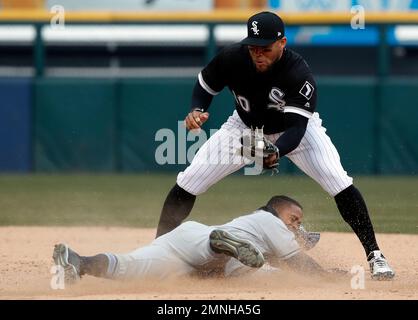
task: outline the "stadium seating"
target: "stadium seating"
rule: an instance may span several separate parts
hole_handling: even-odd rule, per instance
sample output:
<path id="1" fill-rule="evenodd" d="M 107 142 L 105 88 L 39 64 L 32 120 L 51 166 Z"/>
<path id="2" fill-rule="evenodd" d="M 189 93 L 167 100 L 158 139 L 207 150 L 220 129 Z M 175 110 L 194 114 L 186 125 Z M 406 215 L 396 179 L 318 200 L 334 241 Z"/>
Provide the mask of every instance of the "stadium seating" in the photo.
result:
<path id="1" fill-rule="evenodd" d="M 44 0 L 1 0 L 0 3 L 2 9 L 25 9 L 36 8 L 40 8 L 44 7 Z"/>

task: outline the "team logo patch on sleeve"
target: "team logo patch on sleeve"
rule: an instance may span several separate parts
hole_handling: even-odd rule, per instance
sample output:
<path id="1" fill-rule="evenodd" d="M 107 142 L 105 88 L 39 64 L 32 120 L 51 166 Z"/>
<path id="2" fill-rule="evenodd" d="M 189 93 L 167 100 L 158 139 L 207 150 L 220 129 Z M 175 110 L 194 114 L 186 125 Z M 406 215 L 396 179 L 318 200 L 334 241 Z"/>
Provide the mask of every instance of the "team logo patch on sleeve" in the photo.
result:
<path id="1" fill-rule="evenodd" d="M 306 81 L 303 86 L 299 92 L 302 95 L 307 99 L 310 100 L 313 94 L 314 90 L 314 86 L 310 83 L 307 81 Z"/>

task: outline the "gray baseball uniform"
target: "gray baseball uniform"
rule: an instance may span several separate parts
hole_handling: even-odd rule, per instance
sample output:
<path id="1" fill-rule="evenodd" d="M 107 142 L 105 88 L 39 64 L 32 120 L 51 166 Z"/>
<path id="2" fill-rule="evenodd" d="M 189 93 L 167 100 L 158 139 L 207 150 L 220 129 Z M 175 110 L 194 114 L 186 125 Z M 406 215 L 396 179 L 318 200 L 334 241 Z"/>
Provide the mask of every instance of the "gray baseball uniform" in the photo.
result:
<path id="1" fill-rule="evenodd" d="M 275 257 L 283 260 L 291 257 L 301 250 L 294 235 L 281 220 L 269 212 L 262 210 L 258 210 L 250 214 L 239 217 L 226 224 L 217 226 L 209 226 L 192 221 L 185 222 L 172 231 L 156 239 L 149 245 L 126 254 L 120 254 L 112 255 L 116 258 L 114 263 L 109 264 L 108 276 L 120 279 L 145 278 L 165 278 L 169 276 L 179 276 L 188 274 L 214 262 L 227 263 L 225 255 L 214 253 L 210 247 L 209 236 L 213 229 L 222 229 L 242 239 L 250 241 L 262 252 L 265 257 Z"/>

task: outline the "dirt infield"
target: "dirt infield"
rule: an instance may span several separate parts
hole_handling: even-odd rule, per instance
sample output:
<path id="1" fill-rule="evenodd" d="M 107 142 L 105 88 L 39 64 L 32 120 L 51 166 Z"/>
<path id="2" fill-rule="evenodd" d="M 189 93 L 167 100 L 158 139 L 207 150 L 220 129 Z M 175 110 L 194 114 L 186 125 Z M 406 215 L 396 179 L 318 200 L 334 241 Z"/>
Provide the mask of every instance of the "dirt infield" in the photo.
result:
<path id="1" fill-rule="evenodd" d="M 325 268 L 341 268 L 349 271 L 355 265 L 360 265 L 366 268 L 365 289 L 351 289 L 351 275 L 342 279 L 314 279 L 287 273 L 273 273 L 229 279 L 198 279 L 192 278 L 171 280 L 166 283 L 145 282 L 123 283 L 115 281 L 86 277 L 78 285 L 62 290 L 54 290 L 50 288 L 52 260 L 51 256 L 54 242 L 67 242 L 83 256 L 103 252 L 126 252 L 148 243 L 154 236 L 155 230 L 147 229 L 119 228 L 53 227 L 0 227 L 0 299 L 407 299 L 418 299 L 418 235 L 403 235 L 381 234 L 376 237 L 397 274 L 396 280 L 387 282 L 371 281 L 361 245 L 353 234 L 335 233 L 323 233 L 319 245 L 310 252 Z"/>

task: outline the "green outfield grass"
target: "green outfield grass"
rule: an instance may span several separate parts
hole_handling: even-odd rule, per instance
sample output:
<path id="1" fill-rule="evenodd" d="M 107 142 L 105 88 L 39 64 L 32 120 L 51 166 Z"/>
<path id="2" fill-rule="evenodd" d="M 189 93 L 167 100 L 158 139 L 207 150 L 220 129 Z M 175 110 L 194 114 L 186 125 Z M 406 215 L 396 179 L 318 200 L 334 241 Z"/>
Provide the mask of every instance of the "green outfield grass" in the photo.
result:
<path id="1" fill-rule="evenodd" d="M 162 205 L 167 193 L 175 182 L 175 175 L 141 174 L 143 175 L 0 175 L 0 225 L 93 225 L 145 227 L 156 227 Z M 209 224 L 221 224 L 236 216 L 249 212 L 263 204 L 274 194 L 285 194 L 295 198 L 302 203 L 305 209 L 306 225 L 320 231 L 350 231 L 340 216 L 334 202 L 315 182 L 304 176 L 279 176 L 231 176 L 222 181 L 198 198 L 190 219 Z M 418 177 L 356 177 L 355 182 L 363 194 L 369 207 L 376 232 L 405 233 L 418 234 Z"/>

